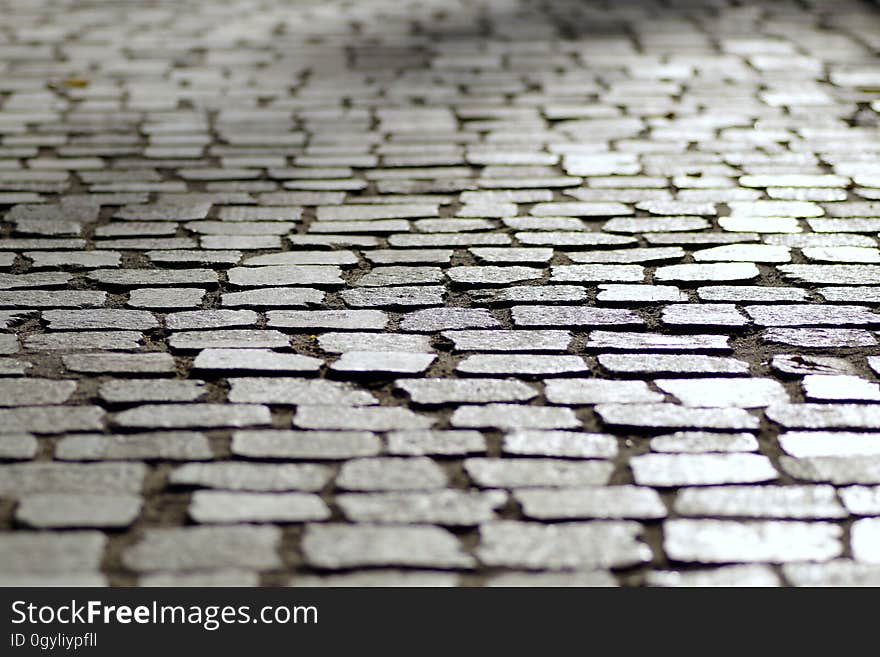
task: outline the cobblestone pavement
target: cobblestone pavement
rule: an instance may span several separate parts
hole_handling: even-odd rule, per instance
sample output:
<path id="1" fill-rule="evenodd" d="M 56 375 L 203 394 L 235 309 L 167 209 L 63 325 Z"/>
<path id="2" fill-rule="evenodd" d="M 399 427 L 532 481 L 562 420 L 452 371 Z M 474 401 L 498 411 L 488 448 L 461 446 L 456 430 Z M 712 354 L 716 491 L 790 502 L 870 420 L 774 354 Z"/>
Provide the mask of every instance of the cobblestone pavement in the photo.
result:
<path id="1" fill-rule="evenodd" d="M 880 584 L 880 249 L 880 10 L 862 2 L 554 2 L 492 0 L 59 2 L 0 0 L 0 432 L 0 580 L 3 584 L 456 585 L 763 585 Z"/>

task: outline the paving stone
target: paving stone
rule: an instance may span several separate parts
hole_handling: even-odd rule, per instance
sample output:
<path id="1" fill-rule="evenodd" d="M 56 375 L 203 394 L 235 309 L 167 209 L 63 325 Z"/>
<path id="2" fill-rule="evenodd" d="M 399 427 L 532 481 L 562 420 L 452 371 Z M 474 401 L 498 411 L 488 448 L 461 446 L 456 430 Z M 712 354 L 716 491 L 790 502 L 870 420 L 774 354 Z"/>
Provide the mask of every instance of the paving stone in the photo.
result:
<path id="1" fill-rule="evenodd" d="M 601 570 L 587 571 L 545 572 L 536 573 L 530 572 L 509 572 L 492 576 L 486 581 L 485 586 L 492 587 L 592 587 L 616 587 L 617 583 L 615 579 L 609 572 Z"/>
<path id="2" fill-rule="evenodd" d="M 516 282 L 539 279 L 543 276 L 543 270 L 538 268 L 512 265 L 504 266 L 455 266 L 446 271 L 451 282 L 460 285 L 496 285 L 501 286 Z"/>
<path id="3" fill-rule="evenodd" d="M 558 570 L 631 566 L 651 560 L 651 549 L 639 540 L 642 527 L 638 523 L 626 521 L 598 521 L 578 523 L 562 523 L 550 525 L 511 521 L 499 521 L 480 525 L 480 544 L 477 550 L 477 555 L 481 562 L 489 566 L 498 567 Z"/>
<path id="4" fill-rule="evenodd" d="M 402 379 L 395 382 L 396 387 L 406 392 L 410 397 L 413 403 L 430 405 L 439 404 L 465 403 L 508 402 L 531 400 L 539 394 L 536 390 L 524 382 L 506 379 L 453 379 L 425 378 L 423 379 Z"/>
<path id="5" fill-rule="evenodd" d="M 880 487 L 858 486 L 851 486 L 839 490 L 839 494 L 843 504 L 850 513 L 856 515 L 876 515 L 880 514 Z"/>
<path id="6" fill-rule="evenodd" d="M 441 286 L 422 285 L 418 286 L 402 286 L 348 289 L 341 293 L 346 304 L 355 308 L 384 307 L 404 307 L 437 306 L 442 305 L 445 292 L 445 288 Z"/>
<path id="7" fill-rule="evenodd" d="M 674 396 L 685 406 L 719 408 L 729 407 L 748 408 L 757 408 L 775 404 L 789 402 L 789 397 L 784 387 L 777 381 L 767 378 L 739 378 L 732 386 L 729 378 L 701 378 L 697 379 L 659 379 L 654 382 L 656 386 L 665 392 Z"/>
<path id="8" fill-rule="evenodd" d="M 268 407 L 254 404 L 245 404 L 227 405 L 215 403 L 195 403 L 191 404 L 146 404 L 127 410 L 115 414 L 114 421 L 118 426 L 133 428 L 192 428 L 239 427 L 269 424 L 271 418 Z"/>
<path id="9" fill-rule="evenodd" d="M 437 357 L 432 354 L 416 353 L 400 351 L 350 351 L 344 353 L 330 366 L 330 370 L 340 373 L 407 374 L 418 374 L 427 370 Z"/>
<path id="10" fill-rule="evenodd" d="M 70 354 L 62 356 L 62 361 L 66 369 L 76 372 L 91 373 L 124 374 L 171 374 L 175 372 L 175 364 L 172 356 L 164 352 L 156 352 L 132 354 L 124 354 L 99 352 L 95 353 Z"/>
<path id="11" fill-rule="evenodd" d="M 875 587 L 880 585 L 880 567 L 872 564 L 858 563 L 852 561 L 840 559 L 821 563 L 799 563 L 785 564 L 782 569 L 785 577 L 793 586 L 812 587 Z"/>
<path id="12" fill-rule="evenodd" d="M 188 511 L 189 516 L 197 523 L 228 524 L 244 522 L 253 523 L 293 523 L 327 519 L 331 514 L 325 503 L 316 495 L 304 493 L 229 492 L 225 491 L 196 491 L 193 495 Z"/>
<path id="13" fill-rule="evenodd" d="M 33 435 L 25 433 L 19 434 L 0 434 L 0 459 L 13 460 L 32 460 L 38 451 L 38 443 L 36 439 Z"/>
<path id="14" fill-rule="evenodd" d="M 771 367 L 776 371 L 783 374 L 794 375 L 843 375 L 852 374 L 857 371 L 852 364 L 844 358 L 821 356 L 783 354 L 774 356 L 771 360 Z"/>
<path id="15" fill-rule="evenodd" d="M 239 431 L 234 433 L 231 450 L 233 454 L 250 458 L 271 458 L 335 460 L 377 455 L 381 449 L 381 443 L 376 435 L 367 431 Z"/>
<path id="16" fill-rule="evenodd" d="M 613 470 L 613 465 L 604 461 L 571 461 L 542 458 L 498 459 L 486 458 L 469 458 L 464 463 L 465 471 L 478 486 L 489 488 L 553 487 L 567 488 L 572 486 L 603 485 L 607 484 Z"/>
<path id="17" fill-rule="evenodd" d="M 526 375 L 556 375 L 586 372 L 589 368 L 581 357 L 570 355 L 526 355 L 504 354 L 479 354 L 466 357 L 456 367 L 456 371 L 463 374 L 490 375 L 507 375 L 511 374 Z"/>
<path id="18" fill-rule="evenodd" d="M 428 455 L 447 456 L 486 453 L 486 441 L 478 431 L 465 430 L 435 431 L 398 431 L 390 432 L 387 436 L 387 453 L 404 456 L 418 456 Z"/>
<path id="19" fill-rule="evenodd" d="M 736 308 L 734 304 L 676 304 L 663 307 L 660 321 L 665 325 L 676 326 L 744 326 L 749 322 Z"/>
<path id="20" fill-rule="evenodd" d="M 766 342 L 775 343 L 804 348 L 829 348 L 868 347 L 875 346 L 877 341 L 873 334 L 866 330 L 860 329 L 833 329 L 811 328 L 804 329 L 798 328 L 793 329 L 785 328 L 771 328 L 762 332 L 761 337 Z"/>
<path id="21" fill-rule="evenodd" d="M 19 406 L 12 408 L 0 408 L 0 434 L 7 433 L 29 433 L 44 434 L 61 433 L 71 431 L 80 431 L 101 430 L 103 426 L 104 411 L 100 407 L 87 405 L 79 406 Z"/>
<path id="22" fill-rule="evenodd" d="M 123 351 L 138 350 L 144 334 L 134 331 L 94 331 L 92 332 L 63 332 L 48 334 L 36 334 L 26 337 L 24 341 L 25 350 L 38 351 L 76 351 L 101 350 L 119 350 Z"/>
<path id="23" fill-rule="evenodd" d="M 492 263 L 546 263 L 553 257 L 553 251 L 551 248 L 545 248 L 539 247 L 529 248 L 525 247 L 513 248 L 474 247 L 467 250 L 480 261 Z"/>
<path id="24" fill-rule="evenodd" d="M 808 300 L 809 292 L 798 288 L 776 287 L 750 286 L 743 285 L 741 286 L 714 286 L 698 287 L 697 295 L 701 301 L 768 303 L 778 302 L 796 302 Z"/>
<path id="25" fill-rule="evenodd" d="M 802 384 L 805 397 L 810 400 L 841 401 L 880 401 L 880 386 L 876 383 L 867 381 L 856 376 L 845 375 L 809 374 L 803 378 Z"/>
<path id="26" fill-rule="evenodd" d="M 756 279 L 761 273 L 753 263 L 721 263 L 719 264 L 692 264 L 670 265 L 657 268 L 654 273 L 655 280 L 663 282 L 679 282 L 683 283 L 725 281 L 744 281 Z"/>
<path id="27" fill-rule="evenodd" d="M 613 402 L 618 403 L 646 403 L 662 401 L 664 396 L 650 390 L 644 381 L 622 381 L 595 379 L 565 379 L 546 382 L 545 393 L 548 401 L 555 404 L 578 405 L 588 405 Z"/>
<path id="28" fill-rule="evenodd" d="M 880 434 L 830 431 L 789 431 L 780 435 L 779 439 L 780 445 L 784 451 L 794 457 L 803 458 L 828 456 L 833 457 L 848 457 L 866 455 L 880 455 L 880 449 L 878 441 Z"/>
<path id="29" fill-rule="evenodd" d="M 450 424 L 455 427 L 466 428 L 539 429 L 555 429 L 578 428 L 582 425 L 570 408 L 539 407 L 535 406 L 521 406 L 513 404 L 488 404 L 481 406 L 463 406 L 456 409 L 450 420 Z"/>
<path id="30" fill-rule="evenodd" d="M 551 268 L 551 282 L 603 282 L 607 281 L 634 282 L 641 282 L 644 278 L 644 268 L 638 265 L 602 264 L 582 264 L 580 265 L 571 265 L 555 266 Z"/>
<path id="31" fill-rule="evenodd" d="M 662 262 L 681 259 L 687 254 L 681 247 L 660 247 L 658 248 L 639 248 L 617 249 L 594 251 L 580 251 L 568 253 L 569 258 L 576 263 L 616 263 L 620 264 Z"/>
<path id="32" fill-rule="evenodd" d="M 281 563 L 278 553 L 282 532 L 276 527 L 231 526 L 233 527 L 150 528 L 145 530 L 139 541 L 123 551 L 122 560 L 127 568 L 140 573 L 171 570 L 180 571 L 223 568 L 270 569 L 280 567 Z"/>
<path id="33" fill-rule="evenodd" d="M 370 272 L 357 280 L 355 285 L 369 287 L 383 287 L 391 285 L 410 285 L 438 283 L 444 281 L 444 275 L 440 267 L 389 266 L 373 268 Z"/>
<path id="34" fill-rule="evenodd" d="M 601 331 L 591 331 L 586 346 L 587 348 L 607 350 L 638 351 L 670 351 L 674 350 L 691 351 L 726 351 L 730 349 L 727 336 L 706 334 L 694 334 L 685 336 L 650 333 L 640 333 Z"/>
<path id="35" fill-rule="evenodd" d="M 171 330 L 185 330 L 233 327 L 249 327 L 255 325 L 258 319 L 257 313 L 247 310 L 197 310 L 172 313 L 165 316 L 165 326 Z"/>
<path id="36" fill-rule="evenodd" d="M 880 266 L 872 265 L 842 264 L 824 265 L 808 264 L 810 265 L 782 265 L 778 268 L 785 278 L 799 282 L 811 284 L 838 285 L 880 285 Z"/>
<path id="37" fill-rule="evenodd" d="M 329 481 L 331 474 L 327 467 L 313 464 L 257 464 L 234 462 L 216 462 L 212 463 L 188 463 L 177 468 L 170 473 L 169 480 L 171 484 L 223 490 L 276 492 L 293 490 L 318 491 Z"/>
<path id="38" fill-rule="evenodd" d="M 192 308 L 198 307 L 202 302 L 207 290 L 196 288 L 138 288 L 130 291 L 128 305 L 137 308 L 163 309 Z"/>
<path id="39" fill-rule="evenodd" d="M 839 503 L 833 486 L 733 486 L 683 489 L 677 494 L 674 505 L 675 512 L 683 516 L 812 519 L 828 519 L 845 517 L 847 513 Z"/>
<path id="40" fill-rule="evenodd" d="M 523 285 L 504 288 L 496 288 L 469 290 L 468 294 L 477 302 L 493 305 L 514 305 L 522 303 L 533 303 L 542 304 L 558 302 L 576 302 L 586 300 L 588 296 L 586 288 L 577 286 L 561 285 L 551 286 L 533 286 Z"/>
<path id="41" fill-rule="evenodd" d="M 113 495 L 91 494 L 30 494 L 20 499 L 15 512 L 16 521 L 32 528 L 123 528 L 129 526 L 139 515 L 143 501 L 139 496 L 117 494 Z"/>
<path id="42" fill-rule="evenodd" d="M 207 348 L 200 351 L 193 363 L 193 368 L 199 370 L 270 371 L 288 373 L 308 373 L 317 372 L 322 366 L 324 362 L 319 359 L 303 355 L 277 352 L 266 349 L 212 348 Z"/>
<path id="43" fill-rule="evenodd" d="M 0 406 L 6 406 L 10 407 L 61 404 L 65 402 L 71 397 L 77 386 L 76 381 L 56 381 L 48 379 L 28 378 L 1 378 L 0 383 Z"/>
<path id="44" fill-rule="evenodd" d="M 397 588 L 408 587 L 455 587 L 458 583 L 458 575 L 454 573 L 447 573 L 435 571 L 428 571 L 376 569 L 318 576 L 306 575 L 297 575 L 289 582 L 289 586 L 311 588 L 328 587 L 332 588 L 349 587 L 354 588 L 377 587 L 393 587 Z"/>
<path id="45" fill-rule="evenodd" d="M 104 292 L 85 290 L 19 290 L 15 291 L 0 291 L 0 308 L 91 308 L 103 306 L 108 295 Z"/>
<path id="46" fill-rule="evenodd" d="M 3 476 L 0 482 L 0 496 L 16 498 L 29 495 L 46 494 L 136 494 L 140 492 L 147 470 L 143 463 L 108 463 L 86 464 L 46 462 L 7 464 L 0 466 L 0 472 Z"/>
<path id="47" fill-rule="evenodd" d="M 847 306 L 843 305 L 827 306 L 818 306 L 814 304 L 789 304 L 780 306 L 771 305 L 747 306 L 744 309 L 754 322 L 761 326 L 816 326 L 821 325 L 844 326 L 865 326 L 876 325 L 880 316 L 864 306 Z"/>
<path id="48" fill-rule="evenodd" d="M 599 365 L 610 372 L 621 374 L 655 374 L 686 375 L 747 374 L 750 369 L 747 362 L 732 358 L 685 354 L 603 354 L 598 356 Z"/>
<path id="49" fill-rule="evenodd" d="M 169 345 L 173 350 L 192 351 L 205 349 L 246 348 L 272 348 L 289 346 L 289 338 L 278 331 L 259 329 L 228 329 L 220 330 L 182 331 L 172 333 L 168 340 Z"/>
<path id="50" fill-rule="evenodd" d="M 758 451 L 758 442 L 753 436 L 747 433 L 736 433 L 732 434 L 690 431 L 681 431 L 676 433 L 651 438 L 650 445 L 651 451 L 670 453 L 700 453 L 723 452 L 753 452 Z"/>
<path id="51" fill-rule="evenodd" d="M 151 401 L 156 402 L 193 401 L 206 393 L 205 382 L 200 380 L 125 380 L 119 379 L 104 382 L 99 389 L 99 395 L 104 401 L 112 403 L 141 402 Z"/>
<path id="52" fill-rule="evenodd" d="M 56 581 L 70 574 L 85 575 L 99 572 L 108 537 L 97 531 L 78 531 L 58 533 L 35 531 L 20 531 L 13 533 L 5 533 L 0 539 L 0 571 L 5 576 L 11 575 L 20 577 L 26 574 L 37 577 L 50 575 L 52 580 Z"/>
<path id="53" fill-rule="evenodd" d="M 695 262 L 742 262 L 765 263 L 786 263 L 791 261 L 790 249 L 783 246 L 744 244 L 737 244 L 733 245 L 726 245 L 695 251 L 693 255 Z"/>
<path id="54" fill-rule="evenodd" d="M 161 270 L 139 269 L 98 269 L 87 273 L 86 278 L 110 287 L 120 287 L 124 288 L 187 285 L 216 285 L 219 277 L 215 271 L 208 269 L 177 269 Z"/>
<path id="55" fill-rule="evenodd" d="M 657 492 L 650 488 L 626 485 L 604 487 L 598 486 L 560 489 L 524 489 L 513 492 L 515 499 L 522 506 L 524 516 L 537 520 L 610 519 L 657 519 L 667 517 L 666 508 Z"/>
<path id="56" fill-rule="evenodd" d="M 424 567 L 445 569 L 474 567 L 474 560 L 463 551 L 456 537 L 448 531 L 438 527 L 421 525 L 408 526 L 348 525 L 335 523 L 320 525 L 309 525 L 303 538 L 302 547 L 307 563 L 321 569 L 336 570 L 364 566 L 385 566 Z"/>
<path id="57" fill-rule="evenodd" d="M 664 525 L 664 550 L 669 557 L 677 561 L 707 563 L 740 562 L 764 562 L 779 563 L 805 561 L 826 561 L 839 556 L 842 552 L 841 531 L 838 526 L 824 522 L 774 521 L 759 521 L 743 522 L 735 521 L 678 519 L 666 521 Z"/>
<path id="58" fill-rule="evenodd" d="M 381 330 L 387 325 L 388 319 L 387 315 L 384 311 L 376 310 L 325 310 L 305 311 L 288 310 L 284 311 L 271 311 L 267 313 L 268 319 L 267 326 L 274 328 L 315 329 L 351 330 Z"/>
<path id="59" fill-rule="evenodd" d="M 774 480 L 779 476 L 766 456 L 743 453 L 717 454 L 703 453 L 705 454 L 646 454 L 633 457 L 630 462 L 636 484 L 665 487 L 674 486 L 699 486 L 738 483 L 753 483 Z"/>
<path id="60" fill-rule="evenodd" d="M 851 428 L 876 429 L 880 428 L 880 407 L 876 407 L 869 404 L 836 404 L 830 405 L 806 403 L 802 404 L 785 404 L 770 406 L 767 410 L 767 418 L 787 428 L 823 429 L 840 428 Z"/>
<path id="61" fill-rule="evenodd" d="M 401 318 L 400 327 L 402 331 L 423 332 L 432 332 L 453 329 L 482 328 L 492 328 L 500 326 L 500 322 L 491 315 L 487 310 L 481 309 L 455 308 L 447 307 L 436 309 L 429 309 L 408 313 Z"/>
<path id="62" fill-rule="evenodd" d="M 325 406 L 311 405 L 298 406 L 293 422 L 295 426 L 305 429 L 385 431 L 411 429 L 428 429 L 435 423 L 433 418 L 420 415 L 402 407 L 371 407 L 349 408 L 344 415 L 331 415 Z"/>
<path id="63" fill-rule="evenodd" d="M 165 432 L 161 433 L 129 434 L 119 435 L 83 434 L 68 436 L 59 441 L 56 447 L 56 458 L 63 460 L 137 460 L 141 459 L 168 460 L 197 460 L 213 458 L 213 453 L 205 435 L 194 432 Z"/>
<path id="64" fill-rule="evenodd" d="M 567 331 L 541 330 L 518 331 L 514 330 L 492 329 L 494 330 L 474 330 L 444 331 L 442 335 L 453 342 L 455 350 L 460 351 L 566 351 L 571 340 L 571 333 Z"/>
<path id="65" fill-rule="evenodd" d="M 230 284 L 240 287 L 310 286 L 338 286 L 344 283 L 340 276 L 341 272 L 340 268 L 336 266 L 306 265 L 271 265 L 256 267 L 236 267 L 228 270 L 228 279 Z"/>
<path id="66" fill-rule="evenodd" d="M 617 444 L 613 435 L 560 431 L 536 431 L 523 430 L 505 435 L 502 450 L 506 454 L 579 458 L 614 458 L 617 454 Z"/>
<path id="67" fill-rule="evenodd" d="M 506 502 L 507 496 L 503 491 L 470 492 L 444 490 L 435 492 L 348 494 L 339 495 L 336 499 L 346 518 L 354 522 L 379 523 L 426 523 L 450 526 L 472 526 L 495 519 L 495 510 Z"/>
<path id="68" fill-rule="evenodd" d="M 511 310 L 515 327 L 548 327 L 552 328 L 569 327 L 584 327 L 613 325 L 622 326 L 643 325 L 644 321 L 640 317 L 630 310 L 571 306 L 514 306 Z"/>
<path id="69" fill-rule="evenodd" d="M 646 575 L 645 582 L 648 586 L 675 587 L 696 587 L 700 588 L 713 587 L 776 587 L 781 585 L 778 575 L 769 567 L 761 565 L 734 565 L 708 569 L 677 571 L 651 571 Z"/>
<path id="70" fill-rule="evenodd" d="M 221 304 L 226 307 L 248 307 L 255 308 L 274 307 L 278 308 L 293 307 L 307 307 L 324 301 L 325 293 L 313 288 L 307 288 L 265 287 L 263 288 L 238 292 L 229 292 L 221 294 Z"/>

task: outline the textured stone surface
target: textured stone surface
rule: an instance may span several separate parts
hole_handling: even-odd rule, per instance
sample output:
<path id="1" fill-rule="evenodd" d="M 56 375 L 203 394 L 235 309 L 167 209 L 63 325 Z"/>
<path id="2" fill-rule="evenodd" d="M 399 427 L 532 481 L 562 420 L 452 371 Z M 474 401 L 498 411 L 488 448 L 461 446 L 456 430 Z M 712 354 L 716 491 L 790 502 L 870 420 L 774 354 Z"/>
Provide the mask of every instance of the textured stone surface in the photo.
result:
<path id="1" fill-rule="evenodd" d="M 880 176 L 877 11 L 872 2 L 536 2 L 529 0 L 408 0 L 360 3 L 337 0 L 156 0 L 141 8 L 109 2 L 4 2 L 0 58 L 0 585 L 154 586 L 741 586 L 877 584 L 880 504 L 880 356 Z"/>

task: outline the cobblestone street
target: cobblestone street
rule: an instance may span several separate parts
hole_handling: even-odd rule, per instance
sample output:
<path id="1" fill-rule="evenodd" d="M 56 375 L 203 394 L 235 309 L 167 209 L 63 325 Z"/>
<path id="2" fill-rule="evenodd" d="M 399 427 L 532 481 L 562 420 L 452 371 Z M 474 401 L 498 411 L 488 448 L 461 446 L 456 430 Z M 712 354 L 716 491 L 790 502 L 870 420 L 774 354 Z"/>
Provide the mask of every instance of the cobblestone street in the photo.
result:
<path id="1" fill-rule="evenodd" d="M 459 586 L 880 586 L 880 4 L 864 1 L 600 0 L 0 0 L 0 585 Z"/>

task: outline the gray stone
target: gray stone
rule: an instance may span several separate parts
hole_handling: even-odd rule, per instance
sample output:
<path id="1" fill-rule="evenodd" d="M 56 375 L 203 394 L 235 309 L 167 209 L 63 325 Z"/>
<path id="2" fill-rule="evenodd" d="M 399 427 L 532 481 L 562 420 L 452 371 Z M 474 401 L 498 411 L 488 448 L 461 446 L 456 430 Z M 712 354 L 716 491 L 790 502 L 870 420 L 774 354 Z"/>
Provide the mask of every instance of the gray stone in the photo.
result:
<path id="1" fill-rule="evenodd" d="M 478 431 L 468 430 L 436 430 L 434 431 L 398 431 L 390 432 L 387 436 L 387 452 L 394 455 L 407 456 L 421 456 L 426 455 L 449 456 L 485 453 L 487 448 L 485 439 Z"/>
<path id="2" fill-rule="evenodd" d="M 657 492 L 650 488 L 626 485 L 605 487 L 599 486 L 559 489 L 527 489 L 516 491 L 513 496 L 521 506 L 526 517 L 539 520 L 610 519 L 657 519 L 666 517 L 667 513 L 666 508 Z"/>
<path id="3" fill-rule="evenodd" d="M 114 423 L 122 427 L 139 428 L 193 428 L 238 427 L 269 424 L 271 420 L 270 410 L 265 406 L 253 404 L 228 405 L 216 403 L 194 403 L 190 404 L 146 404 L 115 414 Z"/>
<path id="4" fill-rule="evenodd" d="M 348 408 L 344 414 L 333 413 L 332 408 L 316 405 L 303 405 L 298 407 L 293 422 L 295 426 L 305 429 L 385 431 L 411 429 L 428 429 L 435 423 L 435 418 L 419 415 L 403 407 L 370 407 Z"/>
<path id="5" fill-rule="evenodd" d="M 722 517 L 788 518 L 795 519 L 828 519 L 845 517 L 847 513 L 837 500 L 835 489 L 830 486 L 723 486 L 725 487 L 690 488 L 678 492 L 674 506 L 675 511 L 681 516 Z"/>
<path id="6" fill-rule="evenodd" d="M 139 515 L 142 504 L 141 498 L 135 495 L 117 494 L 113 495 L 91 494 L 31 494 L 20 498 L 15 514 L 16 520 L 24 525 L 36 528 L 69 528 L 84 527 L 121 528 L 129 526 Z"/>
<path id="7" fill-rule="evenodd" d="M 633 457 L 630 462 L 636 484 L 661 487 L 682 486 L 700 486 L 722 484 L 763 482 L 776 479 L 778 474 L 766 456 L 746 453 L 712 454 L 646 454 Z"/>
<path id="8" fill-rule="evenodd" d="M 188 511 L 189 516 L 197 523 L 231 524 L 244 522 L 251 523 L 280 523 L 303 522 L 313 520 L 324 520 L 330 517 L 330 512 L 325 503 L 317 495 L 306 493 L 229 492 L 228 491 L 196 491 L 193 495 Z"/>
<path id="9" fill-rule="evenodd" d="M 13 576 L 20 577 L 24 575 L 45 576 L 52 575 L 51 580 L 47 577 L 43 583 L 77 574 L 79 576 L 98 572 L 107 543 L 107 537 L 98 531 L 78 531 L 59 533 L 31 531 L 20 531 L 13 533 L 5 533 L 0 538 L 0 571 L 3 577 Z"/>
<path id="10" fill-rule="evenodd" d="M 450 526 L 471 526 L 494 519 L 496 510 L 506 502 L 507 496 L 503 491 L 469 492 L 450 490 L 442 490 L 437 492 L 348 494 L 338 495 L 336 499 L 346 518 L 354 522 L 401 523 L 426 523 Z"/>
<path id="11" fill-rule="evenodd" d="M 527 375 L 555 375 L 587 372 L 589 368 L 581 357 L 572 355 L 550 355 L 542 354 L 538 355 L 512 354 L 479 354 L 466 357 L 456 367 L 456 371 L 463 374 L 490 375 L 506 375 L 510 374 Z"/>
<path id="12" fill-rule="evenodd" d="M 191 486 L 224 490 L 277 492 L 293 490 L 318 491 L 324 487 L 331 477 L 331 473 L 328 467 L 312 464 L 256 464 L 236 462 L 217 462 L 213 463 L 189 463 L 176 468 L 169 474 L 169 482 L 174 485 Z"/>
<path id="13" fill-rule="evenodd" d="M 426 378 L 422 379 L 402 379 L 395 382 L 396 387 L 405 391 L 410 397 L 413 403 L 431 405 L 435 404 L 527 401 L 537 396 L 537 391 L 526 383 L 514 380 L 498 379 L 453 379 Z"/>
<path id="14" fill-rule="evenodd" d="M 489 458 L 469 458 L 464 463 L 465 471 L 478 486 L 489 488 L 513 488 L 541 486 L 546 487 L 565 487 L 607 484 L 613 470 L 613 465 L 604 461 L 570 461 L 541 458 L 498 459 Z"/>
<path id="15" fill-rule="evenodd" d="M 0 465 L 0 495 L 14 498 L 36 494 L 100 494 L 104 495 L 127 494 L 136 494 L 140 492 L 147 470 L 143 463 L 114 463 L 80 464 L 45 462 Z"/>
<path id="16" fill-rule="evenodd" d="M 157 433 L 108 435 L 96 434 L 84 434 L 68 436 L 59 441 L 56 447 L 56 458 L 63 460 L 78 460 L 82 461 L 103 460 L 200 460 L 213 458 L 213 454 L 205 434 L 193 432 L 164 432 Z"/>
<path id="17" fill-rule="evenodd" d="M 179 402 L 194 401 L 206 393 L 205 382 L 200 380 L 133 380 L 115 379 L 102 383 L 98 394 L 102 400 L 112 403 L 141 402 Z"/>
<path id="18" fill-rule="evenodd" d="M 578 523 L 562 523 L 550 525 L 511 521 L 499 521 L 480 525 L 480 544 L 477 550 L 477 556 L 484 565 L 497 567 L 558 570 L 599 568 L 632 566 L 649 561 L 652 557 L 650 548 L 638 539 L 642 529 L 638 523 L 626 521 L 598 521 Z"/>
<path id="19" fill-rule="evenodd" d="M 104 410 L 96 406 L 86 405 L 82 406 L 21 406 L 14 408 L 0 408 L 0 434 L 9 433 L 23 433 L 50 434 L 77 431 L 99 431 L 103 429 Z"/>
<path id="20" fill-rule="evenodd" d="M 747 433 L 736 433 L 732 434 L 690 431 L 684 431 L 652 438 L 650 442 L 651 450 L 657 452 L 684 453 L 737 452 L 758 452 L 758 442 L 753 436 Z"/>
<path id="21" fill-rule="evenodd" d="M 275 372 L 292 373 L 310 373 L 317 372 L 323 365 L 323 360 L 297 354 L 275 352 L 268 349 L 207 348 L 200 351 L 193 362 L 193 369 Z"/>
<path id="22" fill-rule="evenodd" d="M 58 381 L 49 379 L 31 378 L 0 378 L 0 406 L 31 406 L 61 404 L 67 401 L 75 391 L 77 384 L 74 380 Z"/>
<path id="23" fill-rule="evenodd" d="M 420 525 L 411 526 L 349 525 L 335 524 L 309 525 L 303 538 L 302 547 L 307 563 L 317 568 L 334 570 L 365 566 L 395 566 L 441 568 L 470 568 L 474 566 L 474 560 L 463 551 L 456 537 L 446 530 L 437 527 Z"/>
<path id="24" fill-rule="evenodd" d="M 623 381 L 596 379 L 564 379 L 547 381 L 545 385 L 545 393 L 548 401 L 555 404 L 578 405 L 589 405 L 603 403 L 646 403 L 663 401 L 663 395 L 649 389 L 646 383 L 642 381 Z"/>
<path id="25" fill-rule="evenodd" d="M 336 480 L 336 485 L 344 490 L 367 491 L 400 490 L 422 490 L 443 488 L 447 483 L 447 477 L 441 468 L 433 461 L 426 457 L 401 458 L 397 457 L 387 457 L 350 460 L 343 465 Z"/>
<path id="26" fill-rule="evenodd" d="M 700 378 L 698 379 L 661 379 L 654 381 L 655 385 L 665 392 L 674 396 L 685 406 L 722 408 L 727 407 L 752 408 L 765 407 L 772 404 L 789 402 L 789 397 L 784 387 L 777 381 L 767 378 L 738 378 L 732 386 L 730 378 Z"/>
<path id="27" fill-rule="evenodd" d="M 359 390 L 348 384 L 329 380 L 281 377 L 263 378 L 255 377 L 229 378 L 230 387 L 229 400 L 236 403 L 252 403 L 298 405 L 360 406 L 376 404 L 377 400 L 369 391 Z"/>
<path id="28" fill-rule="evenodd" d="M 263 431 L 238 431 L 233 434 L 231 449 L 233 454 L 249 458 L 271 458 L 335 460 L 377 455 L 381 449 L 381 442 L 375 434 L 365 431 L 307 431 L 265 430 Z"/>
<path id="29" fill-rule="evenodd" d="M 741 522 L 737 521 L 676 519 L 664 522 L 664 550 L 669 557 L 678 561 L 707 563 L 740 562 L 767 562 L 778 563 L 804 561 L 826 561 L 839 556 L 842 551 L 841 530 L 838 526 L 825 522 L 765 521 Z"/>
<path id="30" fill-rule="evenodd" d="M 281 532 L 277 527 L 259 527 L 237 526 L 224 527 L 150 528 L 144 531 L 139 541 L 123 551 L 122 560 L 127 568 L 139 573 L 172 570 L 180 571 L 223 568 L 262 569 L 273 569 L 281 566 L 278 550 L 280 546 Z"/>
<path id="31" fill-rule="evenodd" d="M 437 357 L 433 354 L 415 353 L 403 351 L 352 351 L 344 353 L 330 366 L 330 370 L 341 373 L 371 373 L 394 374 L 418 374 L 427 370 Z"/>

